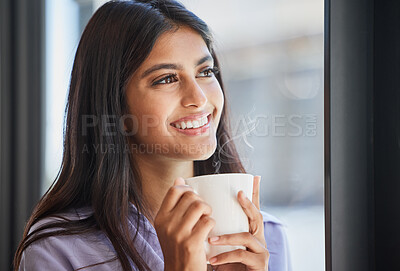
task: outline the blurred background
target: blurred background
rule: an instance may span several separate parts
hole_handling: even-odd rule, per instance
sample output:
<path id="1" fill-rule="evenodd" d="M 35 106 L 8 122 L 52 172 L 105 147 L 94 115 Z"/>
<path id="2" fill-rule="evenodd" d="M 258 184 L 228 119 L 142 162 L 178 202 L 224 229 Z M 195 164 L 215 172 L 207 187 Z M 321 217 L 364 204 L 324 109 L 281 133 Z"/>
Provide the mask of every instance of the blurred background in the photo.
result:
<path id="1" fill-rule="evenodd" d="M 213 31 L 216 41 L 216 50 L 221 62 L 221 68 L 231 112 L 233 135 L 248 173 L 261 175 L 262 209 L 278 218 L 284 224 L 288 238 L 293 271 L 319 271 L 325 269 L 324 212 L 323 113 L 323 49 L 324 5 L 323 0 L 251 0 L 247 1 L 229 0 L 183 0 L 183 4 L 206 22 Z M 73 58 L 83 29 L 94 11 L 106 1 L 98 0 L 46 0 L 45 4 L 46 16 L 46 49 L 45 53 L 46 65 L 46 129 L 44 174 L 42 193 L 47 189 L 56 176 L 61 163 L 64 110 Z"/>
<path id="2" fill-rule="evenodd" d="M 400 43 L 400 2 L 396 0 L 301 0 L 227 1 L 193 0 L 183 2 L 210 25 L 215 35 L 230 107 L 232 114 L 233 134 L 246 168 L 250 173 L 262 175 L 262 209 L 275 216 L 284 224 L 289 241 L 293 270 L 326 270 L 330 270 L 351 271 L 400 270 L 400 236 L 398 232 L 400 225 L 400 131 L 399 53 Z M 0 270 L 12 270 L 12 259 L 23 232 L 24 226 L 34 206 L 55 178 L 61 162 L 64 109 L 72 63 L 81 32 L 91 15 L 104 2 L 95 0 L 0 0 Z M 323 55 L 326 69 L 322 71 Z M 327 49 L 323 53 L 323 41 Z M 322 84 L 326 93 L 323 98 Z"/>
<path id="3" fill-rule="evenodd" d="M 286 228 L 293 271 L 325 271 L 324 216 L 324 151 L 323 147 L 324 115 L 323 76 L 324 0 L 250 0 L 246 1 L 230 0 L 184 0 L 183 3 L 209 25 L 214 34 L 229 106 L 234 139 L 245 167 L 249 173 L 262 176 L 261 185 L 261 199 L 262 209 L 278 218 Z M 11 270 L 11 261 L 27 220 L 34 206 L 56 177 L 61 163 L 63 143 L 63 129 L 64 113 L 72 65 L 81 33 L 94 11 L 106 1 L 100 0 L 0 0 L 1 55 L 0 78 L 1 89 L 0 112 L 1 125 L 0 202 L 0 270 Z"/>

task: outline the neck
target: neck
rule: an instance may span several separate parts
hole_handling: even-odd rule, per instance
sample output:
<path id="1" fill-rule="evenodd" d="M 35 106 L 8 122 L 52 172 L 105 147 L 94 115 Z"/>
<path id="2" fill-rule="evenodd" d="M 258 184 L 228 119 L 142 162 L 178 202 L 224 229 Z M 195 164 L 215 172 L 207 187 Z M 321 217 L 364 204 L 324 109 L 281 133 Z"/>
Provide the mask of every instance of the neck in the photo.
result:
<path id="1" fill-rule="evenodd" d="M 159 210 L 165 196 L 169 189 L 173 186 L 175 179 L 179 177 L 188 178 L 194 176 L 194 162 L 190 160 L 178 160 L 152 155 L 136 155 L 135 160 L 140 170 L 142 186 L 143 196 L 149 212 L 150 217 L 147 217 L 154 227 L 154 219 Z"/>

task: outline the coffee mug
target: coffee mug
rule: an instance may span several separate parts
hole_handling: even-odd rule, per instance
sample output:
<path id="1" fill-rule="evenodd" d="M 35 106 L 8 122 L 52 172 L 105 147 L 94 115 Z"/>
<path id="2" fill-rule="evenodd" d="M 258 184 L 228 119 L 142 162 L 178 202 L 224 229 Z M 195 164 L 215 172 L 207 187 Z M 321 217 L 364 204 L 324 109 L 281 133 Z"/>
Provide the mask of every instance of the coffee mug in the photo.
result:
<path id="1" fill-rule="evenodd" d="M 216 224 L 207 237 L 221 236 L 219 235 L 230 234 L 249 231 L 249 225 L 248 218 L 237 199 L 237 194 L 241 189 L 250 200 L 252 198 L 253 188 L 253 175 L 240 173 L 229 173 L 225 174 L 205 175 L 185 179 L 186 184 L 192 187 L 195 192 L 207 203 L 212 207 L 212 213 L 211 217 L 216 221 Z M 247 249 L 243 246 L 232 246 L 210 245 L 206 239 L 205 244 L 206 255 L 208 259 L 222 253 L 238 249 Z"/>

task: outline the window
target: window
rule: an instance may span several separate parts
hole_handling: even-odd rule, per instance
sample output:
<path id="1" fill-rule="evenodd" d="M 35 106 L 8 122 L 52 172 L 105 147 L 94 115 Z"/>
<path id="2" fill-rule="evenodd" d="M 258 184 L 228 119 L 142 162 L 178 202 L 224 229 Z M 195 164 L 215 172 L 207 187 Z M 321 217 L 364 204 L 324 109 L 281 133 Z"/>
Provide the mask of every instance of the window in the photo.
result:
<path id="1" fill-rule="evenodd" d="M 220 58 L 230 108 L 234 138 L 247 171 L 262 176 L 262 195 L 261 202 L 263 210 L 277 217 L 286 227 L 292 261 L 296 271 L 317 271 L 325 269 L 324 218 L 324 163 L 323 159 L 324 117 L 323 75 L 324 5 L 323 0 L 286 0 L 280 1 L 260 0 L 242 1 L 228 0 L 214 1 L 210 0 L 196 1 L 180 1 L 206 22 L 215 33 L 217 52 Z M 71 67 L 80 35 L 92 12 L 105 1 L 83 0 L 47 0 L 46 5 L 46 79 L 46 112 L 46 155 L 44 192 L 55 177 L 61 163 L 63 117 Z"/>

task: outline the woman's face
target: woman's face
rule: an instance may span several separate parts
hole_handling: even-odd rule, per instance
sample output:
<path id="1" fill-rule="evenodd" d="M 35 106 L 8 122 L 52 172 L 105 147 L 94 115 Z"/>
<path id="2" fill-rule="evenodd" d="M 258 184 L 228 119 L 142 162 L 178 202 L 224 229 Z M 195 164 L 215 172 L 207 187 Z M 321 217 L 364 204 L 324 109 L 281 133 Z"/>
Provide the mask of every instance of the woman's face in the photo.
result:
<path id="1" fill-rule="evenodd" d="M 137 122 L 132 131 L 134 140 L 138 145 L 137 152 L 149 154 L 161 155 L 170 158 L 184 160 L 204 160 L 208 158 L 214 153 L 216 146 L 216 132 L 224 103 L 222 90 L 212 70 L 214 63 L 210 53 L 202 37 L 195 31 L 187 27 L 181 27 L 175 32 L 166 32 L 158 38 L 150 54 L 147 58 L 133 75 L 128 85 L 126 95 L 130 113 Z"/>

